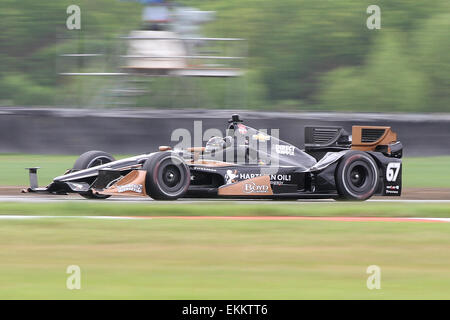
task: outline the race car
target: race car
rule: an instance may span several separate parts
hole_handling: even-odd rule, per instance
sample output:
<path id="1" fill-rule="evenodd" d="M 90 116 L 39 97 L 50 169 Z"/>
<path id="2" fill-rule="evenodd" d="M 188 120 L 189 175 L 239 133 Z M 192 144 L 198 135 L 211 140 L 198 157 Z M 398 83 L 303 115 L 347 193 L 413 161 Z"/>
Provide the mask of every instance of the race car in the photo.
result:
<path id="1" fill-rule="evenodd" d="M 234 114 L 228 122 L 225 137 L 214 136 L 209 139 L 205 146 L 183 147 L 160 146 L 158 151 L 118 160 L 108 153 L 101 151 L 90 151 L 83 154 L 77 159 L 72 169 L 57 177 L 45 189 L 37 186 L 37 168 L 29 168 L 31 186 L 23 192 L 60 194 L 77 193 L 88 199 L 103 199 L 113 196 L 148 196 L 156 200 L 174 200 L 185 197 L 192 198 L 196 197 L 296 199 L 307 198 L 330 198 L 338 200 L 365 200 L 375 195 L 384 196 L 401 196 L 403 146 L 390 127 L 372 126 L 353 126 L 351 136 L 343 128 L 328 126 L 305 127 L 305 148 L 301 149 L 278 138 L 276 129 L 268 135 L 267 130 L 258 130 L 245 125 L 238 115 Z"/>

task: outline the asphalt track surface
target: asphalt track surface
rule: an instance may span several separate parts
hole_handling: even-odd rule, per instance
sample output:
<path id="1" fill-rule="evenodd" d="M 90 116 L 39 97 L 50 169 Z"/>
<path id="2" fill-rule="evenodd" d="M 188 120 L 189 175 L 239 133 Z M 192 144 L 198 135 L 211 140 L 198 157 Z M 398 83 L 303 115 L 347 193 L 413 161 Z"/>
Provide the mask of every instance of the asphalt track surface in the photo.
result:
<path id="1" fill-rule="evenodd" d="M 450 188 L 405 188 L 402 193 L 402 197 L 374 197 L 368 201 L 395 202 L 422 203 L 450 202 Z M 52 195 L 48 194 L 20 193 L 26 187 L 0 186 L 0 202 L 46 202 L 69 201 L 89 201 L 76 194 L 66 195 Z M 226 202 L 253 203 L 257 202 L 278 203 L 278 201 L 270 200 L 263 200 L 247 199 L 239 200 L 215 198 L 204 199 L 181 199 L 173 203 L 202 202 L 216 202 L 221 201 Z M 109 198 L 106 202 L 121 202 L 128 203 L 133 202 L 164 203 L 164 201 L 154 201 L 148 197 L 122 197 L 118 196 Z M 300 199 L 296 201 L 294 200 L 283 201 L 283 203 L 312 203 L 335 202 L 333 199 Z"/>
<path id="2" fill-rule="evenodd" d="M 0 215 L 0 220 L 21 220 L 44 219 L 77 219 L 100 220 L 159 220 L 163 219 L 176 220 L 205 220 L 228 221 L 310 221 L 324 221 L 347 222 L 411 222 L 434 223 L 450 223 L 450 218 L 425 218 L 385 217 L 313 217 L 291 216 L 266 216 L 262 217 L 248 216 L 168 216 L 156 216 L 152 217 L 142 216 L 136 217 L 138 216 L 44 216 L 22 215 Z"/>
<path id="3" fill-rule="evenodd" d="M 450 223 L 450 218 L 429 218 L 385 217 L 320 217 L 290 216 L 266 216 L 262 217 L 248 216 L 157 216 L 150 217 L 146 216 L 53 216 L 23 215 L 0 215 L 0 221 L 5 220 L 44 219 L 61 219 L 114 220 L 138 220 L 167 219 L 190 220 L 204 220 L 235 221 L 239 220 L 256 221 L 328 221 L 351 222 L 405 222 Z M 184 205 L 189 203 L 246 204 L 267 204 L 277 205 L 280 201 L 247 199 L 241 200 L 225 199 L 180 199 L 176 201 L 155 201 L 150 198 L 136 197 L 112 197 L 106 200 L 87 200 L 77 195 L 70 195 L 64 196 L 50 195 L 23 194 L 19 195 L 0 195 L 0 202 L 25 203 L 77 203 L 81 202 L 100 203 L 145 203 L 150 205 L 159 204 L 172 204 Z M 370 202 L 393 203 L 448 203 L 450 207 L 450 200 L 442 199 L 441 200 L 431 199 L 374 198 L 366 201 Z M 300 205 L 310 205 L 336 202 L 331 199 L 302 199 L 298 200 L 281 201 L 283 204 Z"/>
<path id="4" fill-rule="evenodd" d="M 450 218 L 430 218 L 386 217 L 335 217 L 275 216 L 253 217 L 245 216 L 170 216 L 150 217 L 142 216 L 138 217 L 130 216 L 51 216 L 26 215 L 0 215 L 0 221 L 5 220 L 38 219 L 47 219 L 51 218 L 56 219 L 70 219 L 125 220 L 177 219 L 182 220 L 219 220 L 223 221 L 227 220 L 268 221 L 329 221 L 352 222 L 416 222 L 449 223 Z M 278 205 L 280 201 L 263 199 L 259 200 L 251 199 L 244 199 L 240 200 L 232 199 L 222 199 L 218 198 L 210 199 L 190 199 L 186 198 L 175 201 L 155 201 L 148 197 L 112 197 L 106 200 L 87 200 L 78 195 L 47 195 L 27 193 L 23 194 L 19 193 L 19 188 L 4 187 L 0 189 L 0 202 L 21 203 L 78 203 L 82 202 L 91 203 L 144 203 L 150 205 L 158 204 L 185 205 L 190 203 L 245 204 L 257 204 Z M 407 195 L 400 197 L 374 197 L 367 202 L 389 203 L 448 203 L 450 208 L 449 189 L 421 189 L 419 190 L 408 190 Z M 301 199 L 295 200 L 281 201 L 283 204 L 298 205 L 311 205 L 336 202 L 335 200 L 329 199 Z"/>
<path id="5" fill-rule="evenodd" d="M 239 200 L 231 199 L 222 199 L 218 198 L 210 199 L 192 199 L 186 198 L 175 201 L 156 201 L 146 197 L 114 197 L 104 200 L 88 200 L 76 195 L 46 195 L 24 194 L 22 195 L 0 195 L 0 202 L 42 203 L 72 202 L 107 203 L 137 203 L 160 204 L 178 204 L 183 205 L 189 203 L 224 203 L 247 204 L 260 203 L 267 204 L 276 204 L 280 203 L 287 204 L 297 204 L 332 203 L 337 201 L 330 199 L 306 199 L 279 201 L 267 199 L 243 199 Z M 450 200 L 444 199 L 421 199 L 383 198 L 377 198 L 375 199 L 366 200 L 369 202 L 400 203 L 450 203 Z"/>

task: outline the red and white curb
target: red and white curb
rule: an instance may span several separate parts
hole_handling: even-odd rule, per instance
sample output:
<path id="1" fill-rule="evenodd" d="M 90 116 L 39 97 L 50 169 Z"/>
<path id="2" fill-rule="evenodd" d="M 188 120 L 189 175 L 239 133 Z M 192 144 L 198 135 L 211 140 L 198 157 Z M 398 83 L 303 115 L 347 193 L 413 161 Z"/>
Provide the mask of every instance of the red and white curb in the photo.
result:
<path id="1" fill-rule="evenodd" d="M 159 220 L 164 219 L 191 220 L 210 220 L 247 221 L 327 221 L 350 222 L 435 222 L 448 223 L 450 222 L 450 218 L 435 218 L 401 217 L 316 217 L 294 216 L 54 216 L 32 215 L 0 215 L 0 220 L 13 220 L 36 219 L 85 219 L 108 220 L 150 220 L 155 219 Z"/>

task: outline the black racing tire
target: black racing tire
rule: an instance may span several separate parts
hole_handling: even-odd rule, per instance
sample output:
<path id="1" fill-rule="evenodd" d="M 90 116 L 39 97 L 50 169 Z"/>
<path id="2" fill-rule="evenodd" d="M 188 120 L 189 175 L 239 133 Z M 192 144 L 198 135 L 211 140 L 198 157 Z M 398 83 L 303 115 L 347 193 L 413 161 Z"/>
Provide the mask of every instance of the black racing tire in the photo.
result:
<path id="1" fill-rule="evenodd" d="M 82 154 L 76 161 L 73 166 L 73 170 L 82 170 L 103 164 L 115 161 L 114 157 L 108 153 L 101 151 L 89 151 Z M 80 193 L 81 196 L 88 199 L 105 199 L 111 197 L 108 195 L 100 195 L 94 194 L 91 190 L 84 193 Z"/>
<path id="2" fill-rule="evenodd" d="M 336 185 L 339 196 L 336 200 L 345 201 L 351 200 L 356 201 L 363 201 L 368 199 L 373 196 L 377 189 L 379 181 L 379 172 L 378 167 L 374 159 L 367 153 L 360 151 L 350 151 L 342 157 L 337 168 L 335 177 L 336 181 Z"/>
<path id="3" fill-rule="evenodd" d="M 147 171 L 146 178 L 146 193 L 152 198 L 156 200 L 175 200 L 184 196 L 186 193 L 190 184 L 190 170 L 182 158 L 171 152 L 161 152 L 153 155 L 144 163 L 143 169 Z"/>

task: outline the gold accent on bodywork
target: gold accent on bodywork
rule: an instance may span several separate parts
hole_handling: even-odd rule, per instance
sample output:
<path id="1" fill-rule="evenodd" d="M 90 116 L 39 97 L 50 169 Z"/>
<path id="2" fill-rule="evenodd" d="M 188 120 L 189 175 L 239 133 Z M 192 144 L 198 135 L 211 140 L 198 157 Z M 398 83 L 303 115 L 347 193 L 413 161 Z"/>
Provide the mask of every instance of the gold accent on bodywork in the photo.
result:
<path id="1" fill-rule="evenodd" d="M 219 187 L 218 192 L 218 196 L 247 196 L 251 197 L 258 196 L 268 196 L 273 195 L 273 192 L 270 181 L 270 177 L 267 175 L 263 175 L 265 176 L 260 176 L 250 179 L 245 180 L 235 183 Z"/>
<path id="2" fill-rule="evenodd" d="M 374 151 L 378 145 L 383 145 L 390 145 L 389 144 L 397 141 L 397 134 L 391 130 L 391 127 L 381 126 L 352 126 L 352 144 L 351 149 L 355 150 L 366 151 Z M 384 132 L 379 139 L 373 142 L 362 142 L 362 129 L 379 129 L 384 130 Z"/>
<path id="3" fill-rule="evenodd" d="M 193 152 L 204 153 L 206 149 L 205 147 L 192 147 L 185 149 L 189 152 Z"/>
<path id="4" fill-rule="evenodd" d="M 117 182 L 108 188 L 101 190 L 93 190 L 94 193 L 105 195 L 135 196 L 147 196 L 145 185 L 145 181 L 147 172 L 144 170 L 133 170 Z"/>
<path id="5" fill-rule="evenodd" d="M 203 155 L 206 149 L 205 147 L 191 147 L 186 149 L 187 152 L 191 152 L 192 154 L 192 161 L 196 161 L 201 157 L 199 156 Z"/>
<path id="6" fill-rule="evenodd" d="M 197 160 L 187 161 L 187 164 L 190 165 L 201 165 L 213 167 L 219 167 L 236 166 L 236 164 L 227 162 L 213 160 L 201 159 L 202 160 Z"/>

